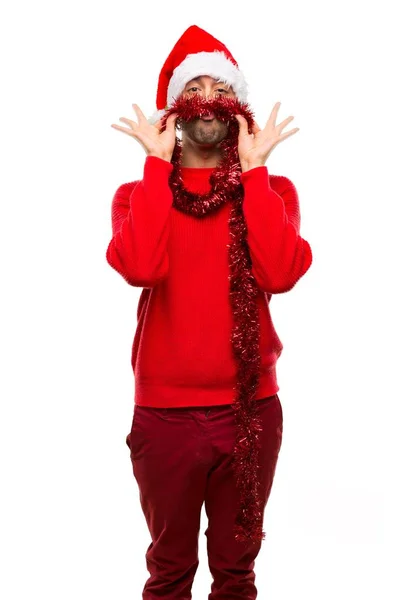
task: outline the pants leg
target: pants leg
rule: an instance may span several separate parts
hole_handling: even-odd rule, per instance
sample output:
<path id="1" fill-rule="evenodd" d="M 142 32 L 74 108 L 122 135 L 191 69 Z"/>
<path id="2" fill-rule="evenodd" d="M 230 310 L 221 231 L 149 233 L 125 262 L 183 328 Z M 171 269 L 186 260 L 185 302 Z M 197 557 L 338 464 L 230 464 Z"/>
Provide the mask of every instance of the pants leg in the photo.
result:
<path id="1" fill-rule="evenodd" d="M 143 600 L 154 600 L 160 598 L 167 600 L 186 600 L 192 598 L 191 591 L 194 577 L 199 564 L 198 546 L 201 512 L 204 498 L 211 451 L 206 439 L 200 432 L 197 418 L 193 418 L 191 410 L 184 408 L 161 409 L 136 405 L 131 431 L 126 440 L 130 450 L 134 476 L 139 486 L 141 504 L 152 539 L 146 553 L 147 568 L 150 574 L 143 590 Z M 204 413 L 203 409 L 199 409 L 199 414 Z"/>
<path id="2" fill-rule="evenodd" d="M 239 498 L 231 463 L 235 436 L 232 407 L 212 409 L 210 416 L 211 425 L 210 432 L 215 453 L 214 467 L 209 471 L 205 500 L 205 507 L 208 520 L 208 526 L 205 532 L 207 539 L 208 563 L 214 580 L 207 600 L 254 600 L 257 596 L 257 589 L 255 585 L 254 563 L 263 542 L 235 542 L 233 530 Z M 259 476 L 262 503 L 266 505 L 271 491 L 279 452 L 281 446 L 283 426 L 283 415 L 279 397 L 275 395 L 257 401 L 258 411 L 262 419 L 261 446 L 259 453 Z"/>

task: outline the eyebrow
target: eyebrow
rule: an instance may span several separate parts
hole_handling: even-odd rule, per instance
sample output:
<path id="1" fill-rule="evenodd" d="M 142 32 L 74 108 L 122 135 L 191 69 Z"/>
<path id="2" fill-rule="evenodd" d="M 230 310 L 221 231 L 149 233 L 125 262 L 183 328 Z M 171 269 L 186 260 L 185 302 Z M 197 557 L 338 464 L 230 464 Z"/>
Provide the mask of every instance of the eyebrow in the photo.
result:
<path id="1" fill-rule="evenodd" d="M 189 81 L 187 84 L 188 86 L 192 81 L 200 82 L 202 76 L 198 76 Z M 223 82 L 221 81 L 220 81 L 216 81 L 216 84 L 219 84 L 228 85 Z M 228 87 L 230 86 L 226 86 Z"/>

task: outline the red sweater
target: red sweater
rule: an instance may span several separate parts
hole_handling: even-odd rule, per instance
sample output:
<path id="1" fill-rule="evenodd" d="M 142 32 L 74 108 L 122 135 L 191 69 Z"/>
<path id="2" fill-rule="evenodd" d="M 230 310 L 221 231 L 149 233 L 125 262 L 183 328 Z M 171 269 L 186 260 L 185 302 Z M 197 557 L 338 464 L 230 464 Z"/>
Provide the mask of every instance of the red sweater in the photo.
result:
<path id="1" fill-rule="evenodd" d="M 122 184 L 117 190 L 112 201 L 112 237 L 106 252 L 106 260 L 130 285 L 143 288 L 138 302 L 137 327 L 132 349 L 132 366 L 135 378 L 135 403 L 145 406 L 162 407 L 181 407 L 231 404 L 234 400 L 236 377 L 236 363 L 232 353 L 231 336 L 233 321 L 229 298 L 228 246 L 230 242 L 228 221 L 231 205 L 227 202 L 216 212 L 202 219 L 195 218 L 172 207 L 173 197 L 168 181 L 173 165 L 169 162 L 156 157 L 146 157 L 142 180 Z M 240 174 L 244 192 L 243 208 L 248 232 L 247 237 L 252 263 L 252 273 L 260 290 L 259 295 L 261 374 L 256 400 L 277 393 L 276 362 L 284 348 L 272 323 L 269 304 L 272 295 L 289 291 L 311 266 L 312 254 L 309 243 L 300 236 L 300 211 L 297 191 L 288 177 L 268 175 L 267 166 L 260 166 Z M 183 181 L 187 189 L 204 193 L 210 189 L 209 176 L 214 169 L 182 167 Z"/>

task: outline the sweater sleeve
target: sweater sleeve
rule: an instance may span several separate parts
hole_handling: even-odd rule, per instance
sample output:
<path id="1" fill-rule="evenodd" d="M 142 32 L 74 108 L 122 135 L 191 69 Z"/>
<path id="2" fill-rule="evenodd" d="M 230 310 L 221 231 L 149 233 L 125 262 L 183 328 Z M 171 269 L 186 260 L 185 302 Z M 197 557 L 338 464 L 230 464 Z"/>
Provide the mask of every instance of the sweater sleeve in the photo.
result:
<path id="1" fill-rule="evenodd" d="M 157 157 L 147 156 L 144 166 L 143 179 L 133 184 L 123 184 L 116 191 L 112 201 L 111 213 L 112 221 L 112 238 L 107 248 L 106 259 L 110 266 L 118 272 L 130 285 L 138 287 L 152 287 L 167 275 L 169 266 L 167 247 L 170 223 L 169 219 L 173 200 L 172 191 L 169 185 L 169 176 L 173 168 L 172 163 Z"/>
<path id="2" fill-rule="evenodd" d="M 288 292 L 308 270 L 312 262 L 312 251 L 309 243 L 300 236 L 300 209 L 297 191 L 294 185 L 286 176 L 269 176 L 267 166 L 260 166 L 241 173 L 241 180 L 244 190 L 243 210 L 247 228 L 247 238 L 252 264 L 252 273 L 256 280 L 258 287 L 263 291 L 274 294 Z"/>

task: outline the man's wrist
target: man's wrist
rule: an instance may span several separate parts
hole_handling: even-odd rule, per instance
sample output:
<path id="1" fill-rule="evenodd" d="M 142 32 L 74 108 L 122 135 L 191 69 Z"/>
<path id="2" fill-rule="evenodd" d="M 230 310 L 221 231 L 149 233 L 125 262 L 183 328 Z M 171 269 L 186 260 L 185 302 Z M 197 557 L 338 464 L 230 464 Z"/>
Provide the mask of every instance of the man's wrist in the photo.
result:
<path id="1" fill-rule="evenodd" d="M 247 172 L 245 171 L 251 170 L 260 166 L 265 166 L 265 163 L 261 163 L 257 162 L 255 163 L 241 163 L 241 168 L 242 172 Z"/>
<path id="2" fill-rule="evenodd" d="M 148 153 L 147 157 L 148 156 L 155 157 L 159 158 L 168 162 L 172 162 L 171 161 L 172 156 L 163 155 L 152 153 Z"/>

